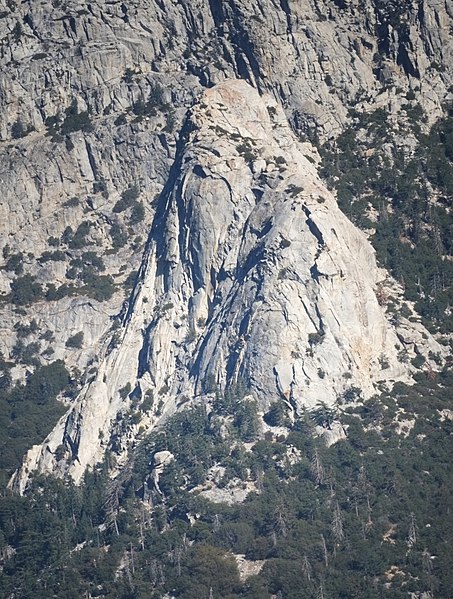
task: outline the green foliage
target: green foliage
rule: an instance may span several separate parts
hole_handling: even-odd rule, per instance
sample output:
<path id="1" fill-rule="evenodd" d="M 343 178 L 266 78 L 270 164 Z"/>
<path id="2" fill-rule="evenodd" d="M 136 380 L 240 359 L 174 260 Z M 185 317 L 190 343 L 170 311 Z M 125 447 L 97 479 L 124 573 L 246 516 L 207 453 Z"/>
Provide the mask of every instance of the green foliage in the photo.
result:
<path id="1" fill-rule="evenodd" d="M 129 273 L 123 284 L 124 286 L 127 290 L 132 289 L 137 279 L 138 272 L 134 270 Z"/>
<path id="2" fill-rule="evenodd" d="M 23 306 L 28 305 L 43 298 L 42 286 L 36 282 L 36 278 L 29 274 L 27 274 L 15 279 L 11 284 L 11 302 L 19 306 Z"/>
<path id="3" fill-rule="evenodd" d="M 122 192 L 120 199 L 116 203 L 113 208 L 113 213 L 120 213 L 130 209 L 129 224 L 134 225 L 143 221 L 145 214 L 143 203 L 138 201 L 139 191 L 135 185 Z"/>
<path id="4" fill-rule="evenodd" d="M 15 41 L 19 42 L 23 34 L 23 28 L 20 22 L 16 22 L 15 26 L 14 27 L 11 32 Z"/>
<path id="5" fill-rule="evenodd" d="M 17 385 L 11 388 L 3 386 L 0 390 L 0 471 L 1 480 L 0 484 L 4 486 L 6 479 L 19 464 L 24 452 L 32 445 L 41 441 L 50 431 L 60 416 L 64 411 L 64 407 L 56 401 L 57 395 L 69 386 L 69 375 L 62 361 L 56 361 L 48 365 L 37 367 L 34 373 L 29 375 L 25 385 Z"/>
<path id="6" fill-rule="evenodd" d="M 256 402 L 243 400 L 238 403 L 236 407 L 234 421 L 234 426 L 236 427 L 240 439 L 246 442 L 254 441 L 258 438 L 260 430 L 257 414 L 258 407 Z"/>
<path id="7" fill-rule="evenodd" d="M 287 414 L 287 406 L 281 401 L 271 404 L 269 411 L 265 414 L 264 419 L 267 424 L 271 426 L 284 426 L 287 422 L 286 418 Z"/>
<path id="8" fill-rule="evenodd" d="M 129 67 L 128 66 L 125 70 L 123 77 L 123 81 L 129 84 L 133 82 L 133 76 L 135 75 L 135 71 Z"/>
<path id="9" fill-rule="evenodd" d="M 39 326 L 34 318 L 28 325 L 18 322 L 14 325 L 14 329 L 16 332 L 18 338 L 24 338 L 28 336 L 37 333 L 39 330 Z"/>
<path id="10" fill-rule="evenodd" d="M 362 390 L 358 387 L 352 386 L 345 390 L 339 399 L 339 403 L 343 403 L 347 404 L 356 402 L 362 399 Z"/>
<path id="11" fill-rule="evenodd" d="M 118 213 L 122 212 L 133 206 L 137 200 L 139 196 L 139 191 L 137 186 L 133 186 L 122 192 L 120 200 L 118 200 L 113 208 L 113 212 Z"/>
<path id="12" fill-rule="evenodd" d="M 125 115 L 126 114 L 119 114 L 117 118 L 115 119 L 114 124 L 117 126 L 121 126 L 127 124 L 127 119 Z"/>
<path id="13" fill-rule="evenodd" d="M 404 287 L 407 299 L 416 302 L 416 309 L 422 315 L 425 326 L 445 333 L 453 330 L 453 317 L 447 307 L 453 303 L 453 263 L 449 258 L 453 253 L 453 214 L 448 210 L 446 199 L 453 193 L 452 162 L 453 116 L 451 111 L 433 127 L 428 136 L 417 132 L 419 143 L 415 156 L 409 157 L 397 145 L 384 111 L 380 110 L 368 115 L 355 115 L 354 125 L 340 136 L 335 145 L 327 144 L 323 149 L 323 163 L 322 174 L 336 190 L 340 207 L 350 219 L 359 226 L 376 230 L 371 239 L 380 261 Z M 441 200 L 434 203 L 430 200 L 429 185 L 434 186 Z M 418 122 L 423 116 L 412 107 L 408 116 Z M 378 214 L 377 221 L 371 221 L 368 216 L 370 206 Z M 392 156 L 381 151 L 384 144 L 392 149 Z M 408 126 L 413 130 L 413 121 Z"/>
<path id="14" fill-rule="evenodd" d="M 77 197 L 75 196 L 65 201 L 63 205 L 65 207 L 71 208 L 72 207 L 78 207 L 80 204 L 80 199 Z"/>
<path id="15" fill-rule="evenodd" d="M 11 353 L 11 357 L 15 359 L 17 363 L 18 362 L 27 365 L 35 366 L 39 366 L 40 364 L 39 360 L 36 355 L 40 350 L 40 342 L 33 342 L 26 345 L 20 338 L 12 349 Z"/>
<path id="16" fill-rule="evenodd" d="M 320 401 L 314 409 L 310 413 L 310 417 L 316 425 L 320 426 L 324 428 L 330 429 L 333 423 L 337 416 L 336 410 L 330 407 L 324 402 Z"/>
<path id="17" fill-rule="evenodd" d="M 183 599 L 214 596 L 232 599 L 317 598 L 321 595 L 340 598 L 403 599 L 409 592 L 428 593 L 435 588 L 438 599 L 450 599 L 453 581 L 449 564 L 453 530 L 448 514 L 453 507 L 453 447 L 449 440 L 453 425 L 439 415 L 442 409 L 451 409 L 452 373 L 446 370 L 436 377 L 421 377 L 415 388 L 398 384 L 393 392 L 351 408 L 345 417 L 348 438 L 328 448 L 312 435 L 313 427 L 303 416 L 284 442 L 256 441 L 247 452 L 233 429 L 226 440 L 219 433 L 220 427 L 232 417 L 208 413 L 202 405 L 174 415 L 163 428 L 145 438 L 135 454 L 131 472 L 109 481 L 104 464 L 86 474 L 82 488 L 50 479 L 37 479 L 27 498 L 4 495 L 0 500 L 0 543 L 16 550 L 4 563 L 0 583 L 8 594 L 44 599 L 49 596 L 62 597 L 160 597 L 170 595 Z M 209 468 L 221 465 L 226 469 L 226 485 L 231 478 L 252 481 L 260 492 L 252 492 L 243 503 L 232 505 L 210 502 L 195 493 L 194 486 L 204 483 Z M 157 494 L 149 478 L 152 453 L 166 448 L 176 456 L 158 480 L 164 496 Z M 265 560 L 259 573 L 241 582 L 232 553 L 244 553 L 249 560 Z M 407 436 L 398 436 L 391 427 L 401 410 L 417 419 Z M 237 390 L 233 389 L 225 410 L 237 410 Z M 296 448 L 300 453 L 299 460 L 291 464 L 286 456 Z"/>
<path id="18" fill-rule="evenodd" d="M 77 104 L 76 100 L 73 100 L 70 106 L 66 109 L 65 116 L 60 128 L 60 133 L 63 135 L 67 135 L 71 133 L 79 131 L 90 132 L 94 129 L 90 119 L 89 113 L 85 111 L 78 113 Z"/>
<path id="19" fill-rule="evenodd" d="M 51 261 L 65 261 L 66 259 L 66 254 L 62 251 L 61 250 L 49 251 L 45 250 L 39 259 L 39 262 L 43 263 Z"/>
<path id="20" fill-rule="evenodd" d="M 110 228 L 110 237 L 111 235 L 113 249 L 117 251 L 118 250 L 126 245 L 128 241 L 128 238 L 127 234 L 121 225 L 117 223 L 113 223 Z"/>
<path id="21" fill-rule="evenodd" d="M 95 299 L 100 302 L 107 301 L 112 297 L 115 291 L 115 286 L 113 278 L 109 275 L 103 275 L 89 274 L 84 277 L 85 285 L 79 289 L 79 293 Z"/>
<path id="22" fill-rule="evenodd" d="M 236 146 L 237 152 L 244 158 L 246 162 L 252 162 L 256 160 L 257 156 L 253 147 L 253 142 L 250 140 L 245 140 Z"/>
<path id="23" fill-rule="evenodd" d="M 143 222 L 145 215 L 145 210 L 142 202 L 136 202 L 133 206 L 132 208 L 130 217 L 129 222 L 130 225 L 135 225 L 140 223 Z"/>
<path id="24" fill-rule="evenodd" d="M 66 347 L 70 348 L 81 349 L 83 345 L 84 335 L 83 331 L 81 331 L 69 337 L 66 342 Z"/>
<path id="25" fill-rule="evenodd" d="M 233 592 L 239 585 L 239 574 L 237 564 L 233 556 L 218 547 L 207 545 L 200 545 L 188 550 L 185 556 L 181 573 L 175 580 L 175 594 L 182 599 L 192 599 L 196 597 L 206 597 L 207 599 L 211 596 L 222 597 L 231 597 Z"/>
<path id="26" fill-rule="evenodd" d="M 5 269 L 8 271 L 13 272 L 17 275 L 23 274 L 23 252 L 18 253 L 9 255 L 7 262 L 6 260 Z"/>
<path id="27" fill-rule="evenodd" d="M 64 284 L 57 288 L 56 288 L 54 284 L 50 283 L 47 285 L 47 289 L 45 297 L 47 301 L 56 301 L 65 297 L 77 295 L 78 291 L 74 285 L 70 285 Z"/>
<path id="28" fill-rule="evenodd" d="M 54 284 L 47 284 L 46 300 L 55 301 L 68 296 L 81 295 L 90 297 L 100 302 L 109 300 L 115 292 L 115 286 L 113 278 L 109 275 L 99 275 L 98 272 L 106 269 L 102 258 L 92 251 L 87 251 L 82 253 L 80 258 L 75 258 L 71 260 L 66 275 L 70 280 L 77 280 L 79 284 L 76 286 L 72 284 L 63 284 L 57 289 Z M 72 234 L 67 233 L 71 244 Z M 80 245 L 77 241 L 76 245 Z"/>
<path id="29" fill-rule="evenodd" d="M 80 249 L 86 246 L 88 242 L 86 238 L 89 234 L 90 230 L 93 225 L 90 221 L 83 221 L 78 227 L 74 235 L 69 232 L 64 240 L 68 245 L 72 249 Z M 65 237 L 65 234 L 62 235 Z"/>
<path id="30" fill-rule="evenodd" d="M 122 399 L 125 400 L 128 396 L 130 393 L 132 389 L 130 382 L 128 382 L 124 387 L 119 390 L 119 394 Z"/>
<path id="31" fill-rule="evenodd" d="M 20 120 L 16 120 L 13 124 L 11 128 L 11 135 L 13 139 L 19 139 L 25 137 L 31 132 L 35 129 L 31 126 L 27 127 Z"/>
<path id="32" fill-rule="evenodd" d="M 51 283 L 47 285 L 46 299 L 50 301 L 58 300 L 70 295 L 84 295 L 100 301 L 105 301 L 111 298 L 115 290 L 113 278 L 109 275 L 100 275 L 99 272 L 105 270 L 104 260 L 93 251 L 84 251 L 77 257 L 71 259 L 66 275 L 68 279 L 77 281 L 79 285 L 67 284 L 61 285 L 58 289 Z M 62 236 L 61 243 L 72 249 L 83 249 L 89 243 L 86 238 L 94 224 L 88 221 L 83 221 L 78 227 L 75 234 L 71 227 L 67 227 Z M 66 260 L 66 254 L 59 249 L 52 252 L 45 251 L 39 259 L 40 262 L 46 262 L 50 260 Z"/>
<path id="33" fill-rule="evenodd" d="M 308 337 L 308 341 L 311 347 L 312 346 L 322 343 L 324 339 L 325 334 L 323 330 L 319 332 L 313 333 L 309 333 Z"/>
<path id="34" fill-rule="evenodd" d="M 101 193 L 103 197 L 107 199 L 109 196 L 107 185 L 107 182 L 102 178 L 98 178 L 93 184 L 93 193 Z"/>
<path id="35" fill-rule="evenodd" d="M 74 258 L 70 261 L 70 267 L 66 273 L 66 276 L 71 279 L 77 279 L 84 283 L 88 284 L 92 277 L 97 275 L 98 271 L 105 271 L 105 265 L 101 257 L 92 251 L 87 251 L 82 253 L 80 257 Z"/>
<path id="36" fill-rule="evenodd" d="M 146 102 L 139 100 L 132 105 L 132 110 L 135 115 L 140 118 L 147 116 L 156 116 L 158 110 L 167 111 L 169 110 L 169 106 L 163 101 L 164 89 L 157 83 L 151 85 L 151 87 L 148 98 Z"/>

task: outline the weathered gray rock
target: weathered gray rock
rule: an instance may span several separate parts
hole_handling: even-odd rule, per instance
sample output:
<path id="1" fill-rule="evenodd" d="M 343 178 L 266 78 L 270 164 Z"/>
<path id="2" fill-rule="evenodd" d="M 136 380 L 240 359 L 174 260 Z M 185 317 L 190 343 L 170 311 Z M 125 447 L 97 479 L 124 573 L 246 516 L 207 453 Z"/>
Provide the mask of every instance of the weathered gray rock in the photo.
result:
<path id="1" fill-rule="evenodd" d="M 155 0 L 122 2 L 67 2 L 59 4 L 44 0 L 39 3 L 9 3 L 0 20 L 0 141 L 0 180 L 3 188 L 0 203 L 0 234 L 3 245 L 30 255 L 24 269 L 36 275 L 41 283 L 65 283 L 66 264 L 37 265 L 36 259 L 49 249 L 48 238 L 59 238 L 68 225 L 74 229 L 85 219 L 97 229 L 92 241 L 100 254 L 110 250 L 109 225 L 116 221 L 127 226 L 122 215 L 111 214 L 119 194 L 131 185 L 139 186 L 146 211 L 142 226 L 135 226 L 134 235 L 145 237 L 154 216 L 153 200 L 165 184 L 174 155 L 174 136 L 166 130 L 169 107 L 175 110 L 175 128 L 202 88 L 230 77 L 241 77 L 275 96 L 298 132 L 320 141 L 341 131 L 350 107 L 368 111 L 380 106 L 394 112 L 405 102 L 407 89 L 414 90 L 431 121 L 439 115 L 450 84 L 452 64 L 451 11 L 442 0 L 408 4 L 402 13 L 392 2 L 385 5 L 355 0 L 344 4 L 317 0 L 278 2 L 267 0 L 251 3 L 240 0 L 159 3 Z M 59 142 L 48 136 L 49 117 L 62 119 L 74 101 L 78 112 L 88 110 L 93 130 L 68 133 Z M 126 265 L 129 271 L 139 266 L 143 243 L 119 252 L 105 267 L 120 283 L 127 275 L 119 270 Z M 162 103 L 169 105 L 138 121 L 131 109 L 136 101 L 145 101 L 158 83 L 163 89 Z M 14 341 L 8 331 L 0 335 L 0 347 L 7 355 Z M 12 276 L 0 270 L 0 290 L 7 294 Z M 19 124 L 28 135 L 12 140 L 13 126 Z M 63 206 L 72 197 L 80 198 L 79 207 Z M 83 328 L 86 336 L 95 336 L 88 322 Z M 114 309 L 125 297 L 120 294 L 115 297 Z M 95 352 L 102 341 L 100 336 L 94 344 Z"/>
<path id="2" fill-rule="evenodd" d="M 104 258 L 104 274 L 114 277 L 115 295 L 105 303 L 83 295 L 31 304 L 25 317 L 8 305 L 0 304 L 0 349 L 8 358 L 17 340 L 13 325 L 35 320 L 56 339 L 41 346 L 81 375 L 82 393 L 43 446 L 31 450 L 20 481 L 24 486 L 27 468 L 68 472 L 79 481 L 86 466 L 102 458 L 111 433 L 118 438 L 123 458 L 139 427 L 115 420 L 132 402 L 124 391 L 129 382 L 134 399 L 154 390 L 154 406 L 144 416 L 143 424 L 150 428 L 190 398 L 202 395 L 205 381 L 215 379 L 220 386 L 244 377 L 264 407 L 278 397 L 288 403 L 294 412 L 321 399 L 331 402 L 352 385 L 360 386 L 365 396 L 373 392 L 379 380 L 407 379 L 407 367 L 398 363 L 396 345 L 404 345 L 410 352 L 440 351 L 435 341 L 408 323 L 395 332 L 375 300 L 375 283 L 386 275 L 375 268 L 374 256 L 363 235 L 344 219 L 316 174 L 317 152 L 298 138 L 323 141 L 338 134 L 347 123 L 350 107 L 362 112 L 384 107 L 396 119 L 410 89 L 425 110 L 429 123 L 440 115 L 452 81 L 451 8 L 440 0 L 407 3 L 401 15 L 399 4 L 357 0 L 339 3 L 322 0 L 191 2 L 147 0 L 54 3 L 47 1 L 7 5 L 0 20 L 0 237 L 5 254 L 24 253 L 24 272 L 32 274 L 43 287 L 67 285 L 69 265 L 89 250 Z M 137 186 L 145 213 L 139 223 L 130 224 L 130 211 L 114 212 L 115 203 L 130 186 Z M 73 249 L 60 241 L 68 226 L 75 231 L 83 221 L 91 224 L 85 247 Z M 54 127 L 52 118 L 61 124 L 71 112 L 87 113 L 90 126 Z M 51 238 L 66 255 L 64 261 L 41 261 Z M 66 348 L 67 338 L 80 330 L 84 333 L 83 351 Z M 130 300 L 122 284 L 138 268 L 141 276 Z M 0 293 L 7 294 L 16 275 L 0 268 Z M 111 227 L 120 227 L 128 237 L 124 247 L 114 247 Z M 55 454 L 62 441 L 72 459 L 56 460 Z M 244 79 L 264 96 L 264 100 L 234 78 Z M 201 98 L 203 90 L 220 83 Z"/>
<path id="3" fill-rule="evenodd" d="M 29 469 L 67 472 L 78 482 L 87 468 L 101 459 L 116 418 L 130 404 L 120 391 L 128 382 L 134 396 L 143 397 L 148 393 L 161 400 L 147 416 L 150 427 L 157 424 L 190 398 L 203 398 L 208 379 L 224 389 L 233 382 L 244 381 L 263 409 L 276 400 L 287 402 L 294 418 L 321 400 L 330 405 L 353 389 L 365 398 L 372 395 L 381 381 L 410 380 L 410 366 L 398 361 L 398 331 L 391 325 L 375 294 L 386 273 L 376 267 L 374 252 L 366 238 L 338 209 L 335 199 L 318 178 L 309 144 L 300 144 L 289 128 L 283 111 L 270 96 L 261 96 L 243 80 L 230 80 L 205 91 L 188 116 L 169 181 L 160 198 L 137 283 L 123 319 L 116 348 L 107 348 L 99 357 L 98 373 L 41 447 L 32 449 L 18 478 L 22 488 Z M 61 463 L 55 460 L 55 449 L 63 443 L 69 446 L 77 459 Z M 443 349 L 428 334 L 426 353 L 434 347 L 441 354 Z"/>

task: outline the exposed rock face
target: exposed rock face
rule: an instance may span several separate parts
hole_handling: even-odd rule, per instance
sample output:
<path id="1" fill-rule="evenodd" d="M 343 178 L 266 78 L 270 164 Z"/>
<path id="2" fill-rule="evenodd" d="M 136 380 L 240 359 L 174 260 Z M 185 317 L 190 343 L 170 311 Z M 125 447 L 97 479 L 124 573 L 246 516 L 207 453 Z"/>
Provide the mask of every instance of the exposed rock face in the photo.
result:
<path id="1" fill-rule="evenodd" d="M 386 275 L 376 267 L 374 253 L 365 236 L 339 211 L 336 201 L 318 178 L 312 146 L 298 142 L 288 127 L 284 113 L 270 96 L 262 96 L 242 80 L 231 80 L 206 91 L 188 117 L 167 186 L 161 196 L 139 276 L 121 328 L 118 347 L 106 350 L 99 362 L 98 373 L 41 448 L 31 450 L 27 468 L 67 471 L 78 481 L 87 467 L 101 458 L 118 412 L 129 405 L 121 391 L 128 382 L 132 398 L 151 394 L 163 404 L 149 414 L 154 423 L 192 397 L 202 397 L 210 380 L 223 389 L 232 382 L 244 380 L 264 408 L 275 400 L 286 401 L 295 418 L 303 407 L 313 407 L 320 399 L 330 404 L 352 388 L 359 388 L 364 397 L 372 395 L 379 381 L 408 380 L 408 367 L 397 360 L 398 338 L 376 296 L 377 283 Z M 56 463 L 55 452 L 64 443 L 73 459 Z"/>
<path id="2" fill-rule="evenodd" d="M 263 407 L 277 399 L 287 402 L 293 414 L 321 399 L 330 402 L 355 385 L 370 396 L 379 380 L 407 379 L 407 367 L 398 362 L 396 345 L 407 345 L 410 351 L 440 350 L 435 341 L 410 326 L 395 332 L 376 299 L 376 283 L 386 276 L 376 268 L 374 255 L 364 236 L 346 220 L 316 174 L 317 153 L 298 139 L 324 140 L 339 133 L 347 122 L 349 109 L 370 110 L 381 107 L 396 115 L 410 89 L 421 102 L 430 121 L 439 116 L 452 79 L 451 9 L 443 1 L 402 2 L 319 0 L 246 2 L 242 0 L 208 1 L 46 2 L 9 4 L 0 17 L 0 103 L 0 232 L 5 260 L 22 251 L 23 269 L 47 290 L 73 283 L 79 292 L 60 299 L 53 294 L 26 307 L 26 315 L 1 304 L 0 348 L 8 358 L 16 341 L 13 325 L 35 319 L 41 330 L 48 329 L 56 341 L 41 343 L 41 349 L 83 372 L 81 393 L 43 446 L 32 448 L 18 480 L 22 489 L 31 470 L 68 472 L 79 481 L 86 467 L 101 459 L 113 433 L 120 455 L 139 427 L 116 418 L 152 390 L 155 404 L 145 411 L 143 424 L 151 427 L 189 398 L 200 397 L 215 382 L 223 388 L 231 381 L 245 379 Z M 113 277 L 114 293 L 106 302 L 89 292 L 80 272 L 70 273 L 88 250 L 104 258 L 98 274 Z M 132 208 L 119 209 L 118 200 L 133 186 L 144 211 L 133 221 Z M 16 272 L 0 269 L 0 292 L 8 293 Z M 81 330 L 84 334 L 83 350 L 66 348 L 67 338 Z M 130 299 L 122 284 L 135 269 L 140 271 Z M 83 224 L 88 234 L 68 241 L 68 226 L 76 233 Z M 64 255 L 49 260 L 45 253 L 58 248 Z"/>
<path id="3" fill-rule="evenodd" d="M 153 457 L 152 469 L 151 476 L 151 480 L 154 487 L 157 492 L 162 495 L 159 485 L 159 479 L 166 466 L 174 460 L 174 456 L 171 452 L 167 451 L 161 451 L 155 453 Z"/>

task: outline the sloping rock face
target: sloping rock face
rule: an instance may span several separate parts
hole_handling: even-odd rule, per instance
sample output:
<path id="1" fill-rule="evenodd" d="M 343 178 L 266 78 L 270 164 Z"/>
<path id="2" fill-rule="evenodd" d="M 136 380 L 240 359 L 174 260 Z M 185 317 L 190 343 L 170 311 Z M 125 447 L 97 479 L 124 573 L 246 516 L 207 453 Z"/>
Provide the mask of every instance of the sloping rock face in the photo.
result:
<path id="1" fill-rule="evenodd" d="M 86 467 L 101 459 L 108 445 L 121 452 L 134 439 L 139 426 L 117 416 L 154 392 L 154 406 L 142 411 L 142 425 L 149 428 L 191 397 L 238 379 L 247 382 L 264 407 L 279 397 L 294 411 L 323 399 L 329 402 L 355 385 L 367 396 L 381 376 L 389 381 L 405 375 L 395 356 L 396 343 L 441 351 L 421 330 L 415 343 L 411 326 L 395 338 L 374 298 L 374 285 L 381 276 L 363 236 L 344 219 L 316 175 L 316 152 L 301 140 L 322 141 L 339 134 L 348 121 L 348 110 L 372 111 L 381 106 L 396 117 L 409 91 L 424 108 L 430 123 L 442 113 L 442 103 L 448 97 L 452 71 L 451 9 L 444 1 L 306 0 L 143 1 L 8 2 L 0 11 L 0 235 L 2 244 L 0 278 L 0 349 L 9 360 L 19 339 L 15 327 L 36 321 L 38 329 L 26 341 L 39 343 L 41 363 L 63 358 L 82 390 L 44 446 L 31 450 L 20 478 L 22 488 L 29 470 L 68 472 L 78 481 Z M 22 273 L 32 275 L 45 294 L 26 306 L 10 303 L 8 293 L 19 275 L 9 261 L 20 252 Z M 103 258 L 92 284 L 80 264 L 94 257 Z M 138 196 L 133 207 L 120 208 L 118 203 L 130 189 Z M 83 348 L 67 347 L 68 338 L 83 331 Z M 111 277 L 111 291 L 105 294 L 100 276 Z M 131 296 L 127 282 L 137 270 L 139 274 Z M 22 377 L 30 365 L 21 365 L 16 376 Z M 376 363 L 391 365 L 381 371 Z"/>
<path id="2" fill-rule="evenodd" d="M 290 130 L 285 115 L 274 99 L 262 95 L 242 80 L 230 80 L 205 91 L 186 119 L 174 164 L 159 203 L 135 289 L 124 314 L 117 347 L 106 346 L 96 376 L 42 446 L 33 448 L 15 482 L 23 489 L 29 470 L 61 471 L 79 481 L 86 467 L 100 460 L 112 434 L 124 449 L 135 431 L 118 427 L 118 415 L 146 396 L 156 398 L 142 418 L 153 426 L 190 399 L 201 400 L 213 383 L 221 389 L 242 380 L 263 409 L 276 400 L 286 402 L 295 419 L 304 407 L 313 407 L 320 399 L 331 405 L 346 392 L 359 389 L 365 398 L 371 395 L 380 381 L 408 380 L 408 367 L 397 360 L 398 338 L 376 296 L 377 284 L 386 274 L 377 268 L 373 251 L 365 236 L 339 210 L 334 198 L 321 182 L 316 171 L 316 154 L 310 144 L 301 144 Z M 56 449 L 62 445 L 66 448 L 66 460 Z M 440 351 L 434 339 L 430 346 Z"/>
<path id="3" fill-rule="evenodd" d="M 41 330 L 47 329 L 57 342 L 40 341 L 42 351 L 82 371 L 95 361 L 126 296 L 121 287 L 131 272 L 139 269 L 145 241 L 154 218 L 155 200 L 166 183 L 175 155 L 180 125 L 188 109 L 203 89 L 226 79 L 241 78 L 275 97 L 298 135 L 320 142 L 340 132 L 347 121 L 348 109 L 373 110 L 380 106 L 395 115 L 411 91 L 424 107 L 429 121 L 439 116 L 452 79 L 451 7 L 441 1 L 321 0 L 291 1 L 260 0 L 254 3 L 238 0 L 182 2 L 135 1 L 123 2 L 48 1 L 19 3 L 11 0 L 0 11 L 0 180 L 3 186 L 0 201 L 1 259 L 6 267 L 10 256 L 22 252 L 24 274 L 32 274 L 45 289 L 74 283 L 68 276 L 72 260 L 80 259 L 84 251 L 64 244 L 64 233 L 70 228 L 76 233 L 80 225 L 90 228 L 82 244 L 103 257 L 106 276 L 112 276 L 116 285 L 112 298 L 99 304 L 97 294 L 71 294 L 58 302 L 55 293 L 27 308 L 26 316 L 1 303 L 0 349 L 8 358 L 16 341 L 14 326 L 35 319 Z M 131 223 L 130 211 L 114 212 L 118 200 L 131 186 L 137 187 L 143 207 L 142 218 Z M 86 341 L 83 352 L 66 351 L 65 340 L 82 330 Z M 0 269 L 0 293 L 8 294 L 16 275 L 10 270 Z M 65 254 L 59 260 L 43 258 L 56 247 Z"/>

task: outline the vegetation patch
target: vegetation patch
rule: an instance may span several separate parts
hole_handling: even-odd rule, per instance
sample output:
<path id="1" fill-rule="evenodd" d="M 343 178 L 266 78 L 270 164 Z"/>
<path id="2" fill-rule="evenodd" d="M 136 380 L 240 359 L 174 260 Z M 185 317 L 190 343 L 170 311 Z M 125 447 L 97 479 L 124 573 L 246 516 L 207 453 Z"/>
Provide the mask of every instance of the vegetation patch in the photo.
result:
<path id="1" fill-rule="evenodd" d="M 423 135 L 409 123 L 412 132 L 418 136 L 418 146 L 414 155 L 409 157 L 397 144 L 397 140 L 383 108 L 366 115 L 354 115 L 353 126 L 342 134 L 335 143 L 330 142 L 322 148 L 323 164 L 321 174 L 336 191 L 340 208 L 357 226 L 374 231 L 371 241 L 377 252 L 378 259 L 404 287 L 406 299 L 414 302 L 425 326 L 431 330 L 446 333 L 453 331 L 453 314 L 449 308 L 453 303 L 453 235 L 453 213 L 448 207 L 448 199 L 453 194 L 453 114 L 452 110 L 432 128 L 428 135 Z M 370 220 L 370 207 L 378 215 Z M 417 113 L 416 119 L 423 118 Z"/>

